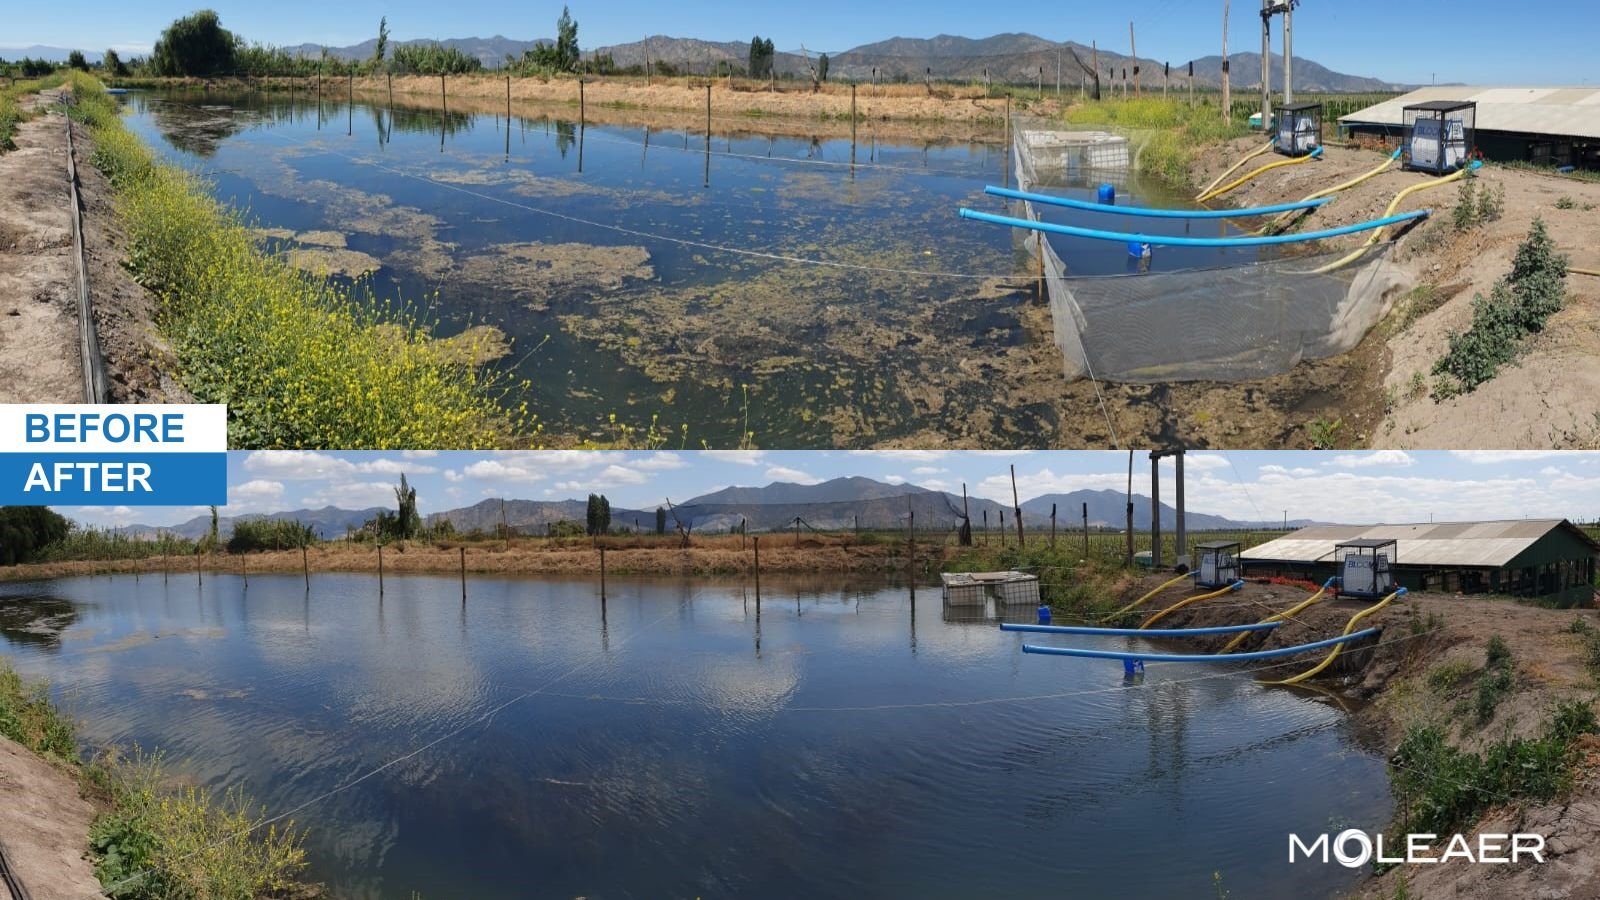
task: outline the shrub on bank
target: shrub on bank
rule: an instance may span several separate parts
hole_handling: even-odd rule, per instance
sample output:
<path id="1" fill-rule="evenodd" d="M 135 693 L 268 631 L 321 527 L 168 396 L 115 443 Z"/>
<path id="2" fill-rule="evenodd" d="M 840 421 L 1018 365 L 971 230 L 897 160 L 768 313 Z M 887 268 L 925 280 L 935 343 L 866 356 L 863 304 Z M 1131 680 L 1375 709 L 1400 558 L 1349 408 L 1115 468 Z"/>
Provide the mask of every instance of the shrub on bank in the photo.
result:
<path id="1" fill-rule="evenodd" d="M 89 839 L 101 885 L 113 900 L 247 900 L 310 894 L 309 887 L 298 880 L 306 865 L 302 833 L 292 822 L 267 824 L 266 814 L 239 790 L 230 790 L 220 797 L 203 788 L 168 789 L 170 778 L 159 755 L 103 755 L 87 765 L 80 764 L 73 724 L 50 703 L 45 684 L 27 684 L 0 658 L 0 735 L 15 741 L 30 751 L 69 766 L 89 791 L 103 801 L 106 808 L 92 824 Z"/>
<path id="2" fill-rule="evenodd" d="M 1475 295 L 1471 324 L 1466 331 L 1449 334 L 1447 352 L 1435 362 L 1431 372 L 1440 378 L 1435 387 L 1436 400 L 1472 391 L 1495 376 L 1499 368 L 1515 358 L 1527 337 L 1542 331 L 1549 318 L 1561 309 L 1564 301 L 1567 258 L 1557 250 L 1542 220 L 1536 218 L 1525 241 L 1519 246 L 1510 272 L 1495 284 L 1489 296 Z"/>
<path id="3" fill-rule="evenodd" d="M 243 220 L 213 199 L 194 175 L 160 162 L 122 125 L 115 104 L 91 76 L 73 73 L 76 113 L 92 128 L 96 145 L 92 161 L 115 186 L 117 212 L 128 233 L 130 268 L 161 300 L 161 326 L 177 351 L 183 383 L 199 401 L 229 404 L 231 443 L 249 448 L 336 447 L 355 449 L 481 448 L 508 444 L 526 423 L 525 405 L 509 411 L 501 404 L 513 383 L 463 360 L 478 353 L 442 352 L 410 311 L 389 307 L 324 278 L 308 275 L 261 251 Z"/>

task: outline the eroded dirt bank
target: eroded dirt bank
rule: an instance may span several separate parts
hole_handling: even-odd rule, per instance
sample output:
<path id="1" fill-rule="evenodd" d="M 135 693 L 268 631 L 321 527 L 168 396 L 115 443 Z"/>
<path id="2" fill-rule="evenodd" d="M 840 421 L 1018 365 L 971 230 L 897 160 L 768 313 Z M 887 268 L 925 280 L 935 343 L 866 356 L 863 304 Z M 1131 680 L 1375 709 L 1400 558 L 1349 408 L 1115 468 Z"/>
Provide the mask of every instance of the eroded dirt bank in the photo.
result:
<path id="1" fill-rule="evenodd" d="M 1561 701 L 1600 701 L 1583 624 L 1600 629 L 1600 611 L 1543 609 L 1506 599 L 1439 594 L 1411 594 L 1361 624 L 1382 627 L 1376 642 L 1365 642 L 1320 677 L 1300 687 L 1309 699 L 1348 707 L 1369 744 L 1392 759 L 1407 730 L 1428 726 L 1440 729 L 1449 745 L 1476 753 L 1512 737 L 1539 736 Z M 1460 860 L 1402 865 L 1364 882 L 1354 895 L 1365 900 L 1532 897 L 1600 897 L 1600 855 L 1591 851 L 1600 834 L 1600 734 L 1578 738 L 1574 785 L 1569 793 L 1547 802 L 1496 797 L 1476 822 L 1459 828 L 1474 844 L 1479 833 L 1536 832 L 1547 838 L 1547 862 L 1478 866 Z M 1161 628 L 1254 622 L 1305 600 L 1312 590 L 1300 586 L 1251 583 L 1243 591 L 1199 603 L 1160 621 Z M 1339 635 L 1350 617 L 1373 601 L 1337 598 L 1314 605 L 1275 631 L 1246 639 L 1236 651 L 1286 646 Z M 1489 673 L 1488 646 L 1497 635 L 1510 652 L 1510 685 L 1484 718 L 1478 708 L 1481 682 Z M 1325 651 L 1304 654 L 1258 674 L 1263 679 L 1284 678 L 1309 668 Z M 1185 582 L 1145 604 L 1152 612 L 1195 593 Z M 1228 637 L 1184 641 L 1184 652 L 1217 651 Z M 1153 577 L 1127 589 L 1129 601 L 1161 582 Z M 1356 826 L 1394 832 L 1391 823 L 1360 823 Z M 1342 811 L 1329 809 L 1330 821 L 1338 821 Z"/>
<path id="2" fill-rule="evenodd" d="M 102 897 L 92 864 L 87 860 L 87 837 L 96 809 L 81 796 L 75 778 L 6 737 L 0 739 L 0 826 L 0 842 L 9 863 L 32 900 L 98 900 Z M 0 900 L 14 900 L 4 887 L 0 885 Z"/>
<path id="3" fill-rule="evenodd" d="M 81 402 L 84 396 L 79 327 L 76 261 L 73 257 L 65 127 L 58 105 L 65 88 L 25 97 L 22 105 L 42 113 L 18 128 L 17 150 L 0 154 L 0 402 L 44 403 Z M 89 162 L 94 148 L 86 129 L 74 124 L 73 134 L 80 181 L 89 290 L 111 402 L 187 402 L 190 398 L 174 378 L 178 366 L 156 326 L 157 300 L 125 270 L 126 240 L 116 222 L 110 186 Z"/>
<path id="4" fill-rule="evenodd" d="M 1569 274 L 1566 306 L 1524 346 L 1519 358 L 1473 392 L 1437 402 L 1431 395 L 1432 367 L 1447 348 L 1450 333 L 1467 329 L 1474 295 L 1485 294 L 1509 271 L 1513 255 L 1537 216 L 1573 266 L 1596 270 L 1600 262 L 1600 183 L 1489 165 L 1472 178 L 1474 197 L 1487 192 L 1504 200 L 1499 218 L 1459 228 L 1454 217 L 1462 198 L 1460 182 L 1412 193 L 1397 211 L 1429 208 L 1434 214 L 1420 225 L 1402 230 L 1391 257 L 1400 264 L 1404 285 L 1389 297 L 1388 315 L 1356 352 L 1370 361 L 1350 367 L 1351 379 L 1341 392 L 1349 403 L 1359 405 L 1363 398 L 1382 398 L 1375 414 L 1356 418 L 1357 428 L 1344 428 L 1341 443 L 1410 448 L 1517 448 L 1590 447 L 1600 441 L 1600 278 Z M 1272 170 L 1225 195 L 1220 202 L 1239 207 L 1291 202 L 1374 169 L 1389 155 L 1379 150 L 1327 146 L 1322 159 Z M 1386 172 L 1341 193 L 1300 225 L 1301 230 L 1339 226 L 1380 217 L 1399 190 L 1429 180 L 1428 174 L 1402 171 L 1394 164 Z M 1263 141 L 1252 135 L 1202 154 L 1190 172 L 1195 184 L 1206 185 Z M 1366 238 L 1356 234 L 1325 243 L 1352 248 Z M 1243 166 L 1236 175 L 1281 156 L 1262 156 Z"/>

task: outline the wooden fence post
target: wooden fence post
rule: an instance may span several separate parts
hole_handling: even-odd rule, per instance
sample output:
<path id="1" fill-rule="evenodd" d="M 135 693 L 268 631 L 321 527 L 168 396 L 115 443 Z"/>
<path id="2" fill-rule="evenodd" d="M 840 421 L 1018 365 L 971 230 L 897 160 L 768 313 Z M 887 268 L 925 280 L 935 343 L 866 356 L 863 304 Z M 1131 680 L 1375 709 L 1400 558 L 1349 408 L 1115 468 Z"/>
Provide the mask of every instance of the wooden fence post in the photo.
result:
<path id="1" fill-rule="evenodd" d="M 464 545 L 459 548 L 460 552 L 460 572 L 462 592 L 462 604 L 465 605 L 467 600 L 467 589 L 465 559 L 465 547 Z"/>

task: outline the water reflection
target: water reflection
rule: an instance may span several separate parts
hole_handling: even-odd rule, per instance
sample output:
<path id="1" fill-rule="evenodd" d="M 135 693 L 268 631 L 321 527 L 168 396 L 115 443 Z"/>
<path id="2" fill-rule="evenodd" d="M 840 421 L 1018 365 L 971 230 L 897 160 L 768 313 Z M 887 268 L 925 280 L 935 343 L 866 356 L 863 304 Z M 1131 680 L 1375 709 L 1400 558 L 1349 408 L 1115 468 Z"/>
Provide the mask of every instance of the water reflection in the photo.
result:
<path id="1" fill-rule="evenodd" d="M 1119 667 L 1019 654 L 1016 636 L 959 616 L 917 621 L 917 601 L 934 602 L 929 586 L 767 577 L 761 597 L 750 586 L 685 579 L 611 580 L 605 601 L 591 581 L 473 579 L 464 605 L 458 578 L 390 577 L 383 595 L 362 575 L 251 576 L 212 573 L 203 579 L 76 579 L 42 585 L 0 585 L 0 641 L 25 675 L 49 678 L 81 719 L 86 740 L 161 746 L 197 781 L 219 787 L 243 783 L 275 810 L 289 809 L 397 759 L 402 761 L 307 810 L 315 872 L 341 895 L 519 897 L 530 893 L 572 896 L 980 896 L 997 892 L 995 860 L 1005 859 L 1005 895 L 1122 894 L 1137 871 L 1141 894 L 1200 895 L 1219 868 L 1238 895 L 1329 895 L 1351 884 L 1344 869 L 1278 866 L 1284 831 L 1323 829 L 1329 816 L 1370 825 L 1388 816 L 1381 760 L 1360 750 L 1337 708 L 1202 667 L 1164 666 L 1141 685 L 1124 683 Z"/>

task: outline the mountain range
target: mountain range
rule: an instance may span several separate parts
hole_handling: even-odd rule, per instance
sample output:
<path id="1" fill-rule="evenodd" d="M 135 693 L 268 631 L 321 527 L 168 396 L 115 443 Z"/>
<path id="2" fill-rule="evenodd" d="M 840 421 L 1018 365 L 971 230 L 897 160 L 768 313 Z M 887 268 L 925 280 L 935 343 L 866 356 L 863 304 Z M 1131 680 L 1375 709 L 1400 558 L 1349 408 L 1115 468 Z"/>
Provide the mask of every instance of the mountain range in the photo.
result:
<path id="1" fill-rule="evenodd" d="M 744 523 L 750 531 L 779 531 L 794 527 L 796 519 L 816 530 L 862 529 L 902 529 L 914 518 L 917 529 L 942 530 L 958 528 L 964 505 L 975 528 L 1000 527 L 1003 515 L 1010 520 L 1010 508 L 988 499 L 967 498 L 910 484 L 891 484 L 862 477 L 842 477 L 814 484 L 776 482 L 763 487 L 729 487 L 675 504 L 669 514 L 669 529 L 680 523 L 692 532 L 725 531 Z M 537 534 L 559 521 L 583 522 L 587 501 L 574 499 L 550 501 L 487 499 L 471 506 L 430 514 L 427 522 L 449 521 L 457 530 L 493 532 L 503 520 L 518 533 Z M 1086 506 L 1091 528 L 1120 530 L 1125 522 L 1126 495 L 1114 490 L 1083 490 L 1039 496 L 1022 504 L 1024 522 L 1034 528 L 1045 527 L 1054 506 L 1060 529 L 1080 528 Z M 259 518 L 300 521 L 311 526 L 321 538 L 337 538 L 375 517 L 381 508 L 354 510 L 327 508 L 276 512 Z M 1192 531 L 1275 527 L 1282 522 L 1244 522 L 1189 510 L 1185 524 Z M 165 529 L 133 524 L 116 530 L 127 535 L 150 536 L 164 530 L 192 540 L 209 531 L 209 516 L 201 516 Z M 656 509 L 635 509 L 612 507 L 613 526 L 653 530 Z M 1135 494 L 1133 498 L 1135 530 L 1148 530 L 1152 520 L 1150 498 Z M 1160 517 L 1163 530 L 1175 528 L 1176 510 L 1163 502 Z M 218 528 L 224 535 L 231 533 L 234 517 L 222 517 Z M 1314 523 L 1308 520 L 1291 520 L 1293 528 Z"/>
<path id="2" fill-rule="evenodd" d="M 941 35 L 931 38 L 894 38 L 830 53 L 830 77 L 869 81 L 876 76 L 881 81 L 938 79 L 1055 84 L 1059 70 L 1062 90 L 1077 90 L 1083 76 L 1073 54 L 1086 66 L 1095 66 L 1096 52 L 1092 46 L 1074 41 L 1056 42 L 1029 33 L 1005 33 L 982 38 Z M 636 41 L 585 50 L 585 54 L 610 55 L 616 64 L 624 67 L 665 60 L 679 68 L 704 73 L 727 61 L 743 67 L 748 59 L 749 41 L 715 41 L 658 35 Z M 1298 56 L 1295 61 L 1295 86 L 1305 92 L 1365 92 L 1409 89 L 1378 78 L 1335 72 L 1314 61 Z M 487 67 L 496 67 L 551 39 L 520 40 L 497 35 L 489 37 L 446 38 L 436 42 L 475 57 Z M 1143 88 L 1160 91 L 1165 63 L 1172 64 L 1172 88 L 1184 87 L 1189 59 L 1137 58 Z M 1228 55 L 1235 88 L 1247 92 L 1259 84 L 1260 53 L 1241 52 Z M 1124 67 L 1132 83 L 1133 58 L 1106 48 L 1098 49 L 1098 65 L 1104 89 L 1121 82 Z M 816 50 L 775 54 L 774 69 L 781 76 L 809 77 Z M 1193 59 L 1196 85 L 1209 88 L 1220 85 L 1221 56 L 1211 55 Z M 65 48 L 36 46 L 0 51 L 0 57 L 32 56 L 63 60 L 69 51 Z M 345 60 L 371 58 L 375 38 L 352 45 L 326 48 L 330 55 Z M 315 58 L 323 52 L 323 44 L 306 43 L 284 48 L 291 53 Z M 395 46 L 436 43 L 431 40 L 392 41 Z M 1273 55 L 1273 73 L 1281 72 L 1282 55 Z M 91 62 L 99 61 L 100 53 L 84 51 Z"/>

